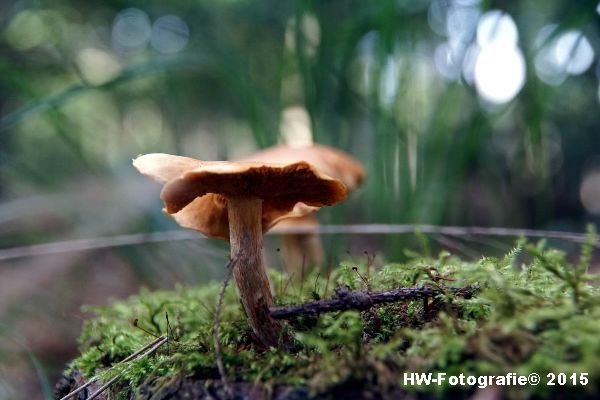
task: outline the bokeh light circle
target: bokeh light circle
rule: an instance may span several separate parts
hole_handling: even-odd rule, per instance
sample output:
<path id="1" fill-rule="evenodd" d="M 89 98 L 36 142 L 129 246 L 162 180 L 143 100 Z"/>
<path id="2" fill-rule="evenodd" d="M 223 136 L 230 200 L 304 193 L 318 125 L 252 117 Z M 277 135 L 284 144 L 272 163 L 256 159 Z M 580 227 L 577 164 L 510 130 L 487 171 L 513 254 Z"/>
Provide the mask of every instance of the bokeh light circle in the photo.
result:
<path id="1" fill-rule="evenodd" d="M 581 74 L 587 70 L 593 62 L 594 52 L 591 45 L 586 37 L 579 31 L 573 30 L 564 33 L 556 40 L 556 44 L 554 48 L 555 56 L 558 64 L 564 66 L 566 72 L 571 75 L 577 75 Z"/>
<path id="2" fill-rule="evenodd" d="M 130 52 L 145 48 L 150 38 L 151 32 L 151 26 L 149 16 L 143 11 L 136 8 L 129 8 L 122 11 L 115 17 L 112 30 L 112 40 L 113 48 L 118 52 Z"/>
<path id="3" fill-rule="evenodd" d="M 500 104 L 508 102 L 514 98 L 524 85 L 526 68 L 523 54 L 519 48 L 502 42 L 488 45 L 482 48 L 475 64 L 474 75 L 474 81 L 478 93 L 483 99 L 492 103 Z"/>
<path id="4" fill-rule="evenodd" d="M 474 7 L 469 7 L 455 6 L 450 8 L 447 14 L 446 25 L 447 36 L 452 40 L 456 40 L 464 42 L 470 41 L 473 36 L 477 26 L 477 21 L 479 20 L 480 12 L 478 8 Z"/>
<path id="5" fill-rule="evenodd" d="M 154 23 L 152 27 L 151 38 L 151 44 L 154 49 L 161 53 L 168 54 L 179 52 L 185 48 L 189 40 L 189 29 L 187 24 L 182 19 L 175 15 L 166 15 L 158 18 Z"/>
<path id="6" fill-rule="evenodd" d="M 558 85 L 562 83 L 568 75 L 578 75 L 583 73 L 588 70 L 593 62 L 595 54 L 593 49 L 588 39 L 578 30 L 571 30 L 560 34 L 555 38 L 549 41 L 548 39 L 557 28 L 557 25 L 546 25 L 540 30 L 534 43 L 538 49 L 534 62 L 536 72 L 539 78 L 544 82 L 551 85 Z"/>
<path id="7" fill-rule="evenodd" d="M 443 43 L 438 45 L 434 53 L 434 63 L 439 73 L 446 79 L 451 81 L 457 79 L 460 75 L 461 66 L 457 61 L 456 57 L 452 50 L 451 46 L 447 43 Z"/>
<path id="8" fill-rule="evenodd" d="M 484 46 L 490 44 L 502 42 L 512 45 L 516 45 L 518 42 L 518 32 L 516 24 L 510 15 L 500 10 L 491 10 L 482 15 L 477 26 L 477 41 L 480 46 Z"/>
<path id="9" fill-rule="evenodd" d="M 598 215 L 600 214 L 600 170 L 597 169 L 584 176 L 580 188 L 580 199 L 586 211 L 591 214 Z"/>

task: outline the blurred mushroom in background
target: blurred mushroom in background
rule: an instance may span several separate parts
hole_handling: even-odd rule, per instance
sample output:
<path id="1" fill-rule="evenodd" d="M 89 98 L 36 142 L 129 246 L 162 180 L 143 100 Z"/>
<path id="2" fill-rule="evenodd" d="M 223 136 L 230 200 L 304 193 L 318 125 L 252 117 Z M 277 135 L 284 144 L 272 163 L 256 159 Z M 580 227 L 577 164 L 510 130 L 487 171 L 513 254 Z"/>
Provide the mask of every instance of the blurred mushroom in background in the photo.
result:
<path id="1" fill-rule="evenodd" d="M 344 152 L 328 146 L 313 143 L 309 117 L 305 110 L 300 107 L 291 107 L 283 111 L 281 127 L 282 138 L 286 144 L 281 144 L 267 148 L 243 158 L 238 161 L 246 161 L 282 164 L 304 161 L 314 166 L 321 172 L 344 183 L 349 192 L 358 188 L 362 183 L 365 177 L 364 169 L 361 163 Z M 319 233 L 308 233 L 282 234 L 282 253 L 285 261 L 284 265 L 288 273 L 299 280 L 309 269 L 321 265 L 324 260 L 324 254 L 322 242 Z M 319 222 L 314 212 L 296 217 L 292 217 L 280 220 L 272 231 L 277 232 L 285 232 L 285 230 L 299 227 L 318 228 Z"/>

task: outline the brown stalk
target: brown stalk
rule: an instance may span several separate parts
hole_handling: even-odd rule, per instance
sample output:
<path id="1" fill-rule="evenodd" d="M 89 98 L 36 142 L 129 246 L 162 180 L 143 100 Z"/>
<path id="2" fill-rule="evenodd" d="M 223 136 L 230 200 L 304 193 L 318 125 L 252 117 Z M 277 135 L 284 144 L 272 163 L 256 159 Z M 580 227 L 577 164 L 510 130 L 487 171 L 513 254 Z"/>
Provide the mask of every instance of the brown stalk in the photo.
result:
<path id="1" fill-rule="evenodd" d="M 232 197 L 228 199 L 228 212 L 230 235 L 231 258 L 237 261 L 233 263 L 233 276 L 237 286 L 239 294 L 247 314 L 251 327 L 262 343 L 266 345 L 275 346 L 279 344 L 282 332 L 282 325 L 270 316 L 269 309 L 274 303 L 268 276 L 264 267 L 262 251 L 263 237 L 261 221 L 262 209 L 262 200 L 256 198 Z"/>

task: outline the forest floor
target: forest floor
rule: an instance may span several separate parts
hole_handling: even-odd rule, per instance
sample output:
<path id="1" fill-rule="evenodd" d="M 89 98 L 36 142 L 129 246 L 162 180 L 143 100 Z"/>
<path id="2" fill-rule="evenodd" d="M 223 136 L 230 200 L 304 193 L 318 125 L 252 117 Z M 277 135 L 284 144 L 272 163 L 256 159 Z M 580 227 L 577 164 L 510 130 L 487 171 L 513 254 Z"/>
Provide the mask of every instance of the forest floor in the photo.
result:
<path id="1" fill-rule="evenodd" d="M 79 394 L 83 398 L 109 381 L 113 382 L 100 398 L 112 399 L 245 398 L 301 399 L 308 398 L 466 398 L 485 392 L 492 398 L 595 398 L 600 389 L 600 301 L 599 276 L 587 273 L 596 240 L 591 233 L 576 264 L 569 262 L 564 253 L 545 246 L 543 241 L 534 245 L 521 240 L 504 258 L 488 258 L 467 262 L 444 252 L 436 257 L 414 255 L 405 263 L 390 263 L 375 269 L 371 261 L 360 263 L 343 263 L 328 276 L 311 273 L 300 284 L 279 273 L 271 273 L 278 306 L 291 305 L 326 299 L 339 299 L 341 291 L 374 292 L 400 288 L 433 289 L 436 294 L 348 310 L 301 316 L 289 319 L 285 327 L 293 340 L 292 351 L 259 347 L 249 327 L 235 289 L 232 284 L 225 290 L 219 319 L 218 340 L 220 349 L 216 350 L 213 336 L 215 311 L 223 283 L 217 282 L 194 288 L 179 287 L 172 291 L 142 291 L 139 295 L 102 307 L 89 307 L 95 316 L 86 322 L 80 339 L 81 355 L 70 364 L 56 390 L 56 397 L 60 398 L 85 382 L 94 382 Z M 540 384 L 515 385 L 505 382 L 452 385 L 448 377 L 460 376 L 525 376 L 539 374 Z M 405 373 L 445 373 L 446 380 L 439 384 L 406 384 Z M 141 349 L 145 349 L 131 361 L 121 362 Z M 222 360 L 224 381 L 216 363 Z"/>

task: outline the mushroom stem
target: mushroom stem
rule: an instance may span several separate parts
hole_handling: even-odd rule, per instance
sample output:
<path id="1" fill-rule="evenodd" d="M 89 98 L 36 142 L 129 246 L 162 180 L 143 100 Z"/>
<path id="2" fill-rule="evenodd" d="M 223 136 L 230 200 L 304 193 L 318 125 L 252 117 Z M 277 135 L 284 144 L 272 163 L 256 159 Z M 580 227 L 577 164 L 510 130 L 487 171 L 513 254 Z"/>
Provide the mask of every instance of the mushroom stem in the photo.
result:
<path id="1" fill-rule="evenodd" d="M 264 345 L 277 347 L 282 336 L 282 327 L 281 323 L 271 318 L 269 308 L 274 304 L 268 277 L 263 264 L 262 249 L 263 244 L 262 239 L 263 235 L 261 218 L 262 212 L 262 199 L 250 197 L 230 197 L 227 199 L 228 205 L 229 231 L 232 260 L 241 254 L 243 258 L 234 264 L 233 274 L 238 290 L 241 299 L 253 331 Z"/>

